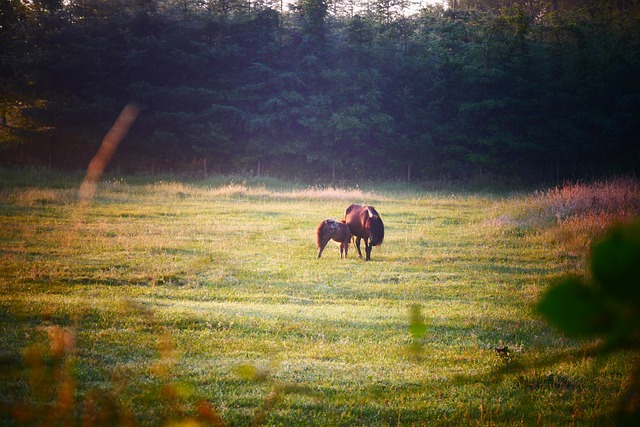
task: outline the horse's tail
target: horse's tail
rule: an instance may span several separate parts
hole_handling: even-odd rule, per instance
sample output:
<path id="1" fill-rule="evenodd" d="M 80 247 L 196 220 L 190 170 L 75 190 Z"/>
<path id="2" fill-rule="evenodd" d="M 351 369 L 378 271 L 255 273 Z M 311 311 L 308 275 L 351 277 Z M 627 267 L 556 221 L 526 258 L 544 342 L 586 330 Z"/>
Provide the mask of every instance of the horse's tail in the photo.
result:
<path id="1" fill-rule="evenodd" d="M 318 226 L 316 232 L 316 240 L 318 248 L 320 248 L 322 244 L 324 227 L 326 223 L 326 221 L 322 221 Z"/>

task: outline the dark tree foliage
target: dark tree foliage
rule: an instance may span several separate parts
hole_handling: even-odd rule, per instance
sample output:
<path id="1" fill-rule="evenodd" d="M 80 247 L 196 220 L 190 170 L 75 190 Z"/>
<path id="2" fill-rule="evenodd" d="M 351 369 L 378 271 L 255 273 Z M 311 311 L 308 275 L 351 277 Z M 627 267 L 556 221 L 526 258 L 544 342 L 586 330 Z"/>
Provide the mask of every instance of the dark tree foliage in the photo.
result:
<path id="1" fill-rule="evenodd" d="M 407 15 L 405 3 L 301 0 L 288 10 L 278 2 L 168 0 L 112 1 L 40 1 L 28 3 L 10 0 L 0 5 L 0 162 L 7 165 L 38 164 L 75 168 L 85 166 L 120 109 L 130 101 L 138 102 L 143 111 L 113 163 L 131 172 L 191 170 L 206 158 L 209 172 L 246 172 L 259 170 L 278 176 L 310 178 L 404 178 L 409 168 L 413 179 L 494 177 L 539 180 L 582 178 L 615 173 L 636 173 L 640 160 L 640 15 L 640 4 L 628 1 L 512 0 L 454 1 L 449 8 L 431 7 Z"/>

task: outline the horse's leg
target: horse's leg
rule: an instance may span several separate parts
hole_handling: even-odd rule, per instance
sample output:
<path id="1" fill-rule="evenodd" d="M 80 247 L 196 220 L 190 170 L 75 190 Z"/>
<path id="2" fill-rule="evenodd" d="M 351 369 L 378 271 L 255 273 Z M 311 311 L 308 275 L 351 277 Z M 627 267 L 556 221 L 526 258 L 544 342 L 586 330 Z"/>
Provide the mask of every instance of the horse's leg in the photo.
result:
<path id="1" fill-rule="evenodd" d="M 369 243 L 369 239 L 364 238 L 365 245 L 366 257 L 366 261 L 369 261 L 372 248 L 371 244 Z"/>
<path id="2" fill-rule="evenodd" d="M 360 237 L 356 237 L 356 247 L 358 252 L 359 258 L 362 258 L 362 255 L 360 245 L 361 239 Z M 366 239 L 365 242 L 366 244 Z"/>

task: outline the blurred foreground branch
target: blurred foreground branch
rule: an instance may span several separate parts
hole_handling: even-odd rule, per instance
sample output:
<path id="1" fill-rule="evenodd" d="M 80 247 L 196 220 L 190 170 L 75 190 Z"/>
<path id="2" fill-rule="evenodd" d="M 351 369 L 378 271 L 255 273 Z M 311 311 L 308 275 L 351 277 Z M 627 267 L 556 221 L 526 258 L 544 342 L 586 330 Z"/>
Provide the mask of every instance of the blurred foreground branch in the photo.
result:
<path id="1" fill-rule="evenodd" d="M 135 104 L 131 103 L 126 105 L 110 130 L 105 136 L 98 151 L 89 164 L 87 172 L 79 190 L 79 199 L 80 203 L 86 203 L 93 198 L 98 182 L 120 143 L 124 138 L 137 117 L 140 108 Z"/>

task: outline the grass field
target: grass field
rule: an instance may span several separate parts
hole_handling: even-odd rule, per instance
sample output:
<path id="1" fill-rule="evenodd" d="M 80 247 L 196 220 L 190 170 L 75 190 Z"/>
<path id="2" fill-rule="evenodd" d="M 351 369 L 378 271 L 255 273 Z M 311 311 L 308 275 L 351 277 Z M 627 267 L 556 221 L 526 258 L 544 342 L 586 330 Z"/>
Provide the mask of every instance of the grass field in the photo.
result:
<path id="1" fill-rule="evenodd" d="M 527 219 L 537 196 L 425 189 L 398 184 L 365 187 L 317 188 L 272 180 L 217 178 L 184 183 L 173 178 L 109 178 L 100 185 L 94 201 L 85 207 L 75 203 L 81 177 L 70 175 L 4 171 L 0 194 L 0 396 L 2 425 L 38 424 L 81 425 L 315 425 L 319 426 L 452 425 L 609 425 L 635 355 L 626 352 L 597 360 L 576 341 L 566 340 L 533 314 L 532 307 L 554 277 L 584 267 L 584 255 L 562 244 L 569 240 L 547 231 L 541 223 Z M 385 243 L 373 249 L 371 263 L 358 259 L 353 245 L 347 259 L 340 260 L 337 246 L 330 242 L 321 259 L 316 259 L 315 226 L 326 217 L 340 218 L 350 202 L 374 204 L 385 222 Z M 502 360 L 493 348 L 509 346 L 513 359 Z"/>

